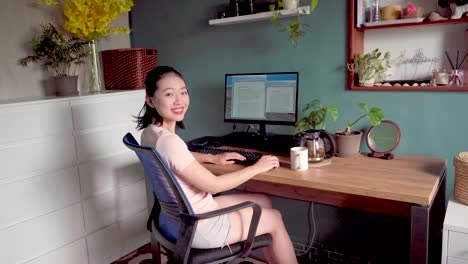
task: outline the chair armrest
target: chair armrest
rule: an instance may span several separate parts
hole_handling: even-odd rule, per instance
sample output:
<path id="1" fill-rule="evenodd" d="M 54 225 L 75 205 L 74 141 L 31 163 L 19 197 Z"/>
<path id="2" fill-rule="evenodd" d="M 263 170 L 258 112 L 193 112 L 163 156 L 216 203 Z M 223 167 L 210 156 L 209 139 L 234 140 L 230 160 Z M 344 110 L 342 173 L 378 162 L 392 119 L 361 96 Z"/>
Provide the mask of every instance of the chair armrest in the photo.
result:
<path id="1" fill-rule="evenodd" d="M 201 220 L 210 218 L 237 211 L 250 207 L 254 207 L 253 208 L 257 207 L 261 212 L 261 208 L 257 203 L 251 202 L 245 202 L 238 204 L 224 208 L 200 214 L 191 215 L 196 218 L 198 219 L 196 220 Z"/>
<path id="2" fill-rule="evenodd" d="M 201 214 L 193 215 L 188 215 L 184 214 L 183 216 L 194 219 L 196 223 L 200 220 L 206 219 L 237 211 L 250 207 L 252 207 L 253 211 L 248 234 L 247 238 L 244 243 L 244 247 L 240 255 L 242 257 L 247 257 L 251 252 L 256 231 L 257 230 L 261 214 L 261 207 L 257 203 L 251 202 L 244 202 L 239 204 L 220 209 L 213 211 Z M 191 239 L 188 246 L 191 247 L 192 239 Z"/>

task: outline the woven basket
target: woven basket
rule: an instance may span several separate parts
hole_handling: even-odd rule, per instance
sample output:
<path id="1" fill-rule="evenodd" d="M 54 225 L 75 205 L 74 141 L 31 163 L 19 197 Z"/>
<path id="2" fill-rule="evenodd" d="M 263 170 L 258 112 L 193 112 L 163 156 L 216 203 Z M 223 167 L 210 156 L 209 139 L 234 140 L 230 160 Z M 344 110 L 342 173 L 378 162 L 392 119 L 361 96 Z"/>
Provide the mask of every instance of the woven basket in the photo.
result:
<path id="1" fill-rule="evenodd" d="M 145 48 L 129 48 L 127 49 L 118 49 L 101 51 L 104 80 L 106 90 L 143 89 L 145 88 L 144 81 L 148 72 L 157 66 L 157 50 L 152 48 L 151 49 Z"/>
<path id="2" fill-rule="evenodd" d="M 455 169 L 455 180 L 454 195 L 457 200 L 462 203 L 468 205 L 468 152 L 461 152 L 455 156 L 453 161 Z"/>

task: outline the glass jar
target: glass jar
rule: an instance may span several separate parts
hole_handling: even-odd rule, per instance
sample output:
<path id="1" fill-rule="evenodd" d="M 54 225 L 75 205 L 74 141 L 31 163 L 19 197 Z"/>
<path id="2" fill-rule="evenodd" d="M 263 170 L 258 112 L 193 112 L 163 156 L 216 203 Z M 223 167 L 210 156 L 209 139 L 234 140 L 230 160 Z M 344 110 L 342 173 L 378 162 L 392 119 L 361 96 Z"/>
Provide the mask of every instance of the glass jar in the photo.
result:
<path id="1" fill-rule="evenodd" d="M 432 79 L 432 84 L 434 85 L 438 85 L 443 86 L 448 85 L 449 81 L 449 73 L 448 71 L 444 69 L 440 70 L 439 69 L 435 69 L 433 70 Z"/>
<path id="2" fill-rule="evenodd" d="M 380 17 L 380 9 L 379 0 L 372 0 L 371 3 L 370 9 L 370 13 L 369 22 L 377 22 L 381 20 Z"/>
<path id="3" fill-rule="evenodd" d="M 463 85 L 464 81 L 464 71 L 460 69 L 456 70 L 452 70 L 450 74 L 449 83 L 449 85 L 454 86 L 459 86 Z"/>

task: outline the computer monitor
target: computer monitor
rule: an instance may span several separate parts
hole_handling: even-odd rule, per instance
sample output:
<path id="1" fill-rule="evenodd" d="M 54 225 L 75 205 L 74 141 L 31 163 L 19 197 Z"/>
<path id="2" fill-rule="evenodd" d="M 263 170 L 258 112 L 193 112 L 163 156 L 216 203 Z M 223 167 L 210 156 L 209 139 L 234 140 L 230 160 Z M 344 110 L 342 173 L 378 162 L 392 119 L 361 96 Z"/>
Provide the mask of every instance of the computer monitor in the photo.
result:
<path id="1" fill-rule="evenodd" d="M 293 126 L 297 121 L 298 72 L 278 72 L 276 73 L 260 73 L 238 74 L 225 74 L 225 109 L 224 122 L 231 122 L 260 124 L 260 133 L 265 135 L 265 124 L 280 125 L 289 125 Z"/>

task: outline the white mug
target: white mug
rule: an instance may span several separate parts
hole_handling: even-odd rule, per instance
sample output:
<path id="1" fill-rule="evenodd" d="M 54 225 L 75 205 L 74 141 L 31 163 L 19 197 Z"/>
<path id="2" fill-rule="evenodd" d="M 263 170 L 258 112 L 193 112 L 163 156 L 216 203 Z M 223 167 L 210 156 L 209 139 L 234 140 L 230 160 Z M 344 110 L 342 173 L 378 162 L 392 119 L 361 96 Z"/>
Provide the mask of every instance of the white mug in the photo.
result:
<path id="1" fill-rule="evenodd" d="M 308 168 L 308 149 L 305 147 L 294 147 L 290 149 L 290 151 L 291 169 L 294 170 L 300 171 L 307 170 Z"/>

